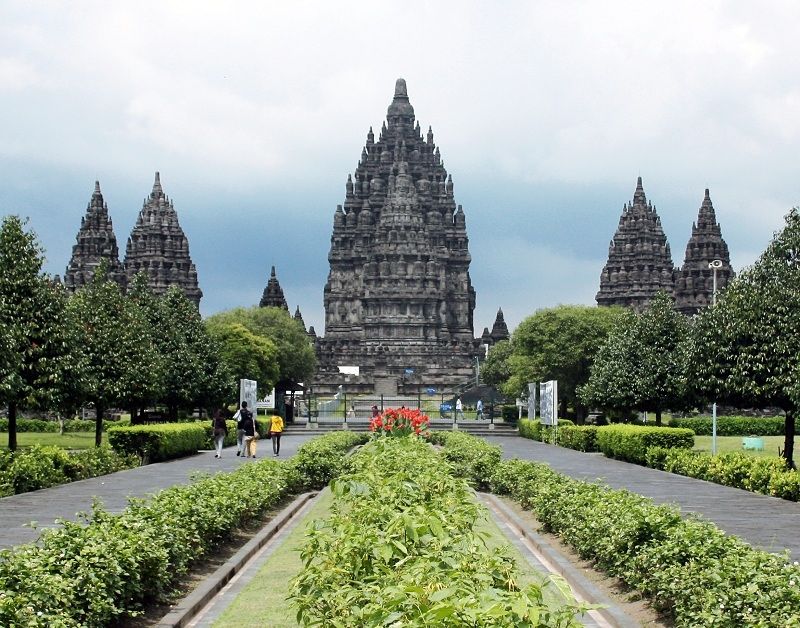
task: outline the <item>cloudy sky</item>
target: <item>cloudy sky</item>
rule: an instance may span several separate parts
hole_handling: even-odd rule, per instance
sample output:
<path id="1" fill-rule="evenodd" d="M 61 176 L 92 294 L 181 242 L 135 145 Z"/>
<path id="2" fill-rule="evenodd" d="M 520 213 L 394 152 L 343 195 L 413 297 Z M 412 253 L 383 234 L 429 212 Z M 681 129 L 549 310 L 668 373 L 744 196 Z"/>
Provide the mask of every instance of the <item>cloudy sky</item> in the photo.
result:
<path id="1" fill-rule="evenodd" d="M 323 296 L 333 212 L 344 199 L 346 178 L 355 168 L 370 125 L 379 130 L 397 78 L 404 76 L 420 125 L 431 127 L 466 214 L 477 300 L 475 333 L 490 325 L 500 305 L 511 327 L 538 308 L 564 303 L 592 303 L 622 205 L 632 197 L 638 175 L 660 214 L 678 266 L 705 190 L 708 186 L 737 270 L 755 260 L 800 197 L 798 158 L 800 143 L 800 4 L 795 1 L 549 2 L 368 2 L 36 2 L 5 0 L 0 5 L 0 214 L 26 215 L 46 250 L 48 272 L 63 274 L 96 178 L 100 181 L 122 250 L 157 169 L 187 234 L 203 291 L 202 313 L 257 303 L 274 264 L 292 310 L 299 304 L 307 323 L 323 330 Z"/>

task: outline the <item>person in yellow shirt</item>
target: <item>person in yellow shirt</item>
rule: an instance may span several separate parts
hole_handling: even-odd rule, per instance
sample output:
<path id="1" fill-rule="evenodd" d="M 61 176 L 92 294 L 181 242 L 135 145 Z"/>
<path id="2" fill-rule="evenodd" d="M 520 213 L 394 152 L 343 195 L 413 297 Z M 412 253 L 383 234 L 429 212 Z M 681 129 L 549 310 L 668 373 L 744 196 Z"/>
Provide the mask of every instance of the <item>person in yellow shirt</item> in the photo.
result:
<path id="1" fill-rule="evenodd" d="M 282 417 L 276 415 L 271 417 L 270 433 L 273 449 L 274 456 L 279 456 L 280 450 L 280 440 L 284 427 L 284 423 Z"/>

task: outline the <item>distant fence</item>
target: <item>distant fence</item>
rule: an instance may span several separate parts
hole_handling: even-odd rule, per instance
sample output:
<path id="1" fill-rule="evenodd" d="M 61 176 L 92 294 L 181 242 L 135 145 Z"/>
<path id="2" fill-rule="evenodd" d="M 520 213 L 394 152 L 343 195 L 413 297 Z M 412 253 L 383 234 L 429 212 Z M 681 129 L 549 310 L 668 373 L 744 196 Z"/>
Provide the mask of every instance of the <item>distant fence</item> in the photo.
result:
<path id="1" fill-rule="evenodd" d="M 492 399 L 484 401 L 483 410 L 480 414 L 475 405 L 463 404 L 463 410 L 456 416 L 456 399 L 452 396 L 421 394 L 417 396 L 373 396 L 349 395 L 344 393 L 334 396 L 319 396 L 313 395 L 300 401 L 295 414 L 295 422 L 330 423 L 368 423 L 376 412 L 381 413 L 390 408 L 404 408 L 417 409 L 429 416 L 432 424 L 445 424 L 457 421 L 473 421 L 490 423 L 500 417 L 500 406 L 494 404 Z"/>

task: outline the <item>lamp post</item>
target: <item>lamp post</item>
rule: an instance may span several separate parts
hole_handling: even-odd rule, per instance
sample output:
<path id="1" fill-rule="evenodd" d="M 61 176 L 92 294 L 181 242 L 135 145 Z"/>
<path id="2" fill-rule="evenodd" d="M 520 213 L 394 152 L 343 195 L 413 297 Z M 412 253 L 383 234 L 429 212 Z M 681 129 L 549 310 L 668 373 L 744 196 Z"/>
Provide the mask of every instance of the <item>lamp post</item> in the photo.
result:
<path id="1" fill-rule="evenodd" d="M 717 270 L 723 267 L 723 261 L 716 259 L 709 263 L 709 267 L 712 271 L 713 280 L 712 289 L 712 307 L 716 305 L 717 279 Z M 717 405 L 715 400 L 712 406 L 712 455 L 716 455 L 717 451 Z"/>

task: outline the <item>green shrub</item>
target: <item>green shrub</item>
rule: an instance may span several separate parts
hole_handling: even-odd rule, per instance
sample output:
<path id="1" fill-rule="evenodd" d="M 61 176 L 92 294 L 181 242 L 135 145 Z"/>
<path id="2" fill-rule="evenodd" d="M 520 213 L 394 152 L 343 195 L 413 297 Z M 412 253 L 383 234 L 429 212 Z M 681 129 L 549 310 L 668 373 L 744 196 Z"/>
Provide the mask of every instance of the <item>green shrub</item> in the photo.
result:
<path id="1" fill-rule="evenodd" d="M 519 408 L 515 405 L 506 404 L 501 406 L 501 416 L 504 422 L 512 424 L 517 424 L 519 417 Z M 523 416 L 527 416 L 526 408 L 523 408 Z"/>
<path id="2" fill-rule="evenodd" d="M 108 441 L 113 448 L 121 453 L 137 455 L 145 464 L 153 462 L 168 460 L 192 454 L 206 447 L 206 427 L 197 423 L 169 423 L 163 424 L 111 427 L 108 431 Z"/>
<path id="3" fill-rule="evenodd" d="M 559 594 L 552 582 L 520 588 L 516 583 L 516 566 L 503 548 L 490 551 L 482 534 L 475 527 L 484 514 L 465 482 L 454 477 L 451 466 L 417 438 L 376 439 L 352 457 L 348 473 L 332 483 L 334 502 L 329 519 L 312 523 L 301 551 L 305 569 L 291 583 L 291 596 L 298 607 L 297 622 L 305 626 L 467 626 L 515 627 L 520 626 L 577 626 L 573 616 L 582 610 L 572 597 Z"/>
<path id="4" fill-rule="evenodd" d="M 458 431 L 441 432 L 444 458 L 452 465 L 454 472 L 457 476 L 466 478 L 470 484 L 481 490 L 487 490 L 490 475 L 501 459 L 501 448 L 486 441 Z"/>
<path id="5" fill-rule="evenodd" d="M 52 433 L 60 432 L 60 425 L 58 421 L 54 420 L 31 419 L 17 418 L 17 432 Z M 64 421 L 64 432 L 94 432 L 95 428 L 95 420 L 90 420 L 70 419 Z M 3 417 L 0 421 L 0 432 L 8 432 L 8 419 Z M 109 422 L 104 421 L 103 426 L 104 431 L 108 426 Z M 109 423 L 112 425 L 116 423 Z"/>
<path id="6" fill-rule="evenodd" d="M 69 452 L 57 446 L 43 446 L 38 444 L 26 449 L 0 454 L 0 496 L 5 496 L 23 493 L 73 481 L 102 475 L 139 465 L 137 457 L 121 455 L 106 446 L 73 452 Z"/>
<path id="7" fill-rule="evenodd" d="M 800 566 L 790 563 L 787 555 L 776 555 L 754 549 L 736 538 L 726 535 L 713 524 L 693 519 L 683 519 L 675 507 L 654 505 L 651 500 L 634 494 L 568 478 L 539 463 L 511 460 L 497 465 L 490 482 L 494 491 L 509 495 L 534 512 L 546 529 L 559 535 L 582 556 L 646 595 L 658 609 L 668 614 L 677 626 L 792 626 L 800 624 Z M 665 455 L 684 455 L 675 449 Z M 650 450 L 650 455 L 663 454 Z"/>
<path id="8" fill-rule="evenodd" d="M 717 436 L 740 436 L 757 435 L 761 436 L 784 435 L 785 422 L 783 417 L 756 417 L 722 416 L 717 418 Z M 712 435 L 712 417 L 705 417 L 675 418 L 670 419 L 669 427 L 678 427 L 691 429 L 697 435 Z M 797 425 L 796 432 L 800 433 L 800 424 Z"/>
<path id="9" fill-rule="evenodd" d="M 231 535 L 234 529 L 254 520 L 276 506 L 291 490 L 290 482 L 305 483 L 318 476 L 310 457 L 303 466 L 311 478 L 301 478 L 291 464 L 267 460 L 244 465 L 237 471 L 205 477 L 188 486 L 178 486 L 162 491 L 149 501 L 135 499 L 121 515 L 108 514 L 97 504 L 85 522 L 62 521 L 60 528 L 44 530 L 38 542 L 20 546 L 0 554 L 0 626 L 25 626 L 31 628 L 95 628 L 118 624 L 120 618 L 138 615 L 146 602 L 169 600 L 172 584 L 189 566 Z M 315 450 L 325 449 L 319 444 L 334 442 L 341 458 L 352 440 L 336 435 L 315 439 Z"/>
<path id="10" fill-rule="evenodd" d="M 598 450 L 603 452 L 606 456 L 640 464 L 646 464 L 646 455 L 648 447 L 681 448 L 691 449 L 694 445 L 694 434 L 690 429 L 676 428 L 652 427 L 629 425 L 610 425 L 597 427 L 597 442 Z"/>
<path id="11" fill-rule="evenodd" d="M 522 419 L 519 423 L 519 430 L 520 436 L 534 440 L 549 442 L 553 441 L 553 427 L 542 425 L 540 419 Z M 570 419 L 559 419 L 558 424 L 558 429 L 575 425 Z"/>
<path id="12" fill-rule="evenodd" d="M 557 434 L 557 444 L 561 446 L 585 452 L 593 452 L 598 451 L 597 446 L 597 426 L 566 426 L 559 426 Z"/>
<path id="13" fill-rule="evenodd" d="M 360 444 L 366 443 L 370 439 L 369 434 L 346 431 L 340 431 L 327 435 L 323 438 L 314 439 L 300 446 L 296 454 L 290 461 L 294 474 L 293 478 L 296 483 L 292 488 L 297 491 L 310 490 L 319 490 L 325 486 L 342 471 L 344 462 L 341 454 Z"/>

